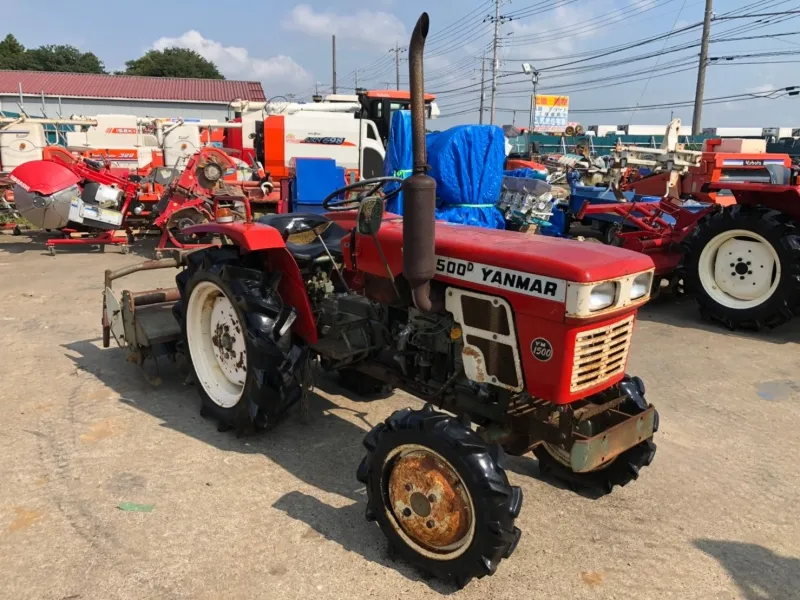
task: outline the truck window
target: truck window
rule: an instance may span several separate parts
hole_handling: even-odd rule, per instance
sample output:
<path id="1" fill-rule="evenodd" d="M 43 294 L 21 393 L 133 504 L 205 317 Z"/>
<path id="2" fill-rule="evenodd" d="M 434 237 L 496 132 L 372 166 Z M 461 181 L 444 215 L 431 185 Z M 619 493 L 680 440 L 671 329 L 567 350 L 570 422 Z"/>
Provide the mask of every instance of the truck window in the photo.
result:
<path id="1" fill-rule="evenodd" d="M 363 153 L 362 178 L 367 179 L 381 176 L 383 172 L 383 159 L 379 152 L 372 148 L 364 148 Z"/>
<path id="2" fill-rule="evenodd" d="M 378 134 L 376 127 L 373 122 L 368 122 L 367 131 L 367 135 L 368 139 L 376 140 L 377 141 L 379 139 Z"/>

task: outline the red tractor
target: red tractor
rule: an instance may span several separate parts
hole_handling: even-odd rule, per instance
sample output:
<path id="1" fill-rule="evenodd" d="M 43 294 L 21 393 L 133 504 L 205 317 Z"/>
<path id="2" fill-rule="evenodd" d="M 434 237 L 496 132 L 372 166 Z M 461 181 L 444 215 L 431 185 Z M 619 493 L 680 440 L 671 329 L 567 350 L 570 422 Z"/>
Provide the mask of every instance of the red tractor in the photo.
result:
<path id="1" fill-rule="evenodd" d="M 618 224 L 611 234 L 613 244 L 649 255 L 655 263 L 657 290 L 663 278 L 675 284 L 682 280 L 684 290 L 694 296 L 704 317 L 723 324 L 731 329 L 752 329 L 773 328 L 790 320 L 800 309 L 800 184 L 795 172 L 788 165 L 788 156 L 755 154 L 736 159 L 724 154 L 704 153 L 701 168 L 690 170 L 680 179 L 677 192 L 710 202 L 704 205 L 691 205 L 679 198 L 664 197 L 659 203 L 625 202 L 584 206 L 577 218 L 611 212 L 633 227 L 623 228 Z M 725 177 L 725 170 L 711 167 L 735 163 L 734 176 Z M 667 173 L 656 176 L 662 183 L 669 180 Z M 694 192 L 684 192 L 690 185 Z"/>
<path id="2" fill-rule="evenodd" d="M 474 577 L 490 576 L 518 545 L 521 531 L 514 525 L 522 504 L 521 488 L 510 485 L 503 467 L 505 451 L 518 456 L 533 450 L 543 472 L 605 492 L 636 479 L 654 457 L 659 414 L 645 399 L 644 382 L 625 373 L 637 308 L 648 300 L 654 267 L 650 257 L 613 247 L 435 222 L 436 182 L 426 174 L 422 54 L 429 21 L 424 13 L 413 31 L 409 51 L 413 123 L 414 174 L 402 182 L 406 218 L 384 213 L 383 186 L 399 179 L 383 177 L 354 184 L 332 193 L 324 202 L 328 214 L 267 215 L 255 223 L 210 223 L 190 227 L 188 232 L 222 237 L 226 244 L 184 254 L 181 260 L 152 262 L 105 274 L 104 345 L 113 336 L 140 357 L 175 351 L 168 346 L 182 342 L 206 415 L 237 431 L 269 428 L 302 398 L 312 365 L 339 372 L 345 384 L 393 386 L 424 400 L 424 408 L 399 410 L 365 435 L 366 455 L 356 472 L 367 491 L 366 519 L 376 521 L 397 553 L 429 574 L 463 585 Z M 182 264 L 175 289 L 113 295 L 112 281 L 133 271 Z M 167 331 L 152 325 L 170 308 L 177 319 Z M 344 194 L 358 185 L 366 191 L 343 200 Z"/>

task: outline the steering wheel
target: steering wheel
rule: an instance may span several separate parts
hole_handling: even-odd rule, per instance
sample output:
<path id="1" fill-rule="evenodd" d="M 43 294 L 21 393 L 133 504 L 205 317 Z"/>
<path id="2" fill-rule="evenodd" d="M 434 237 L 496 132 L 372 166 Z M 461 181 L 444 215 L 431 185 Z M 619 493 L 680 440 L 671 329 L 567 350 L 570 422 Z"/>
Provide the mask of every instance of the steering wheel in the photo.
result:
<path id="1" fill-rule="evenodd" d="M 387 184 L 393 182 L 402 183 L 403 179 L 391 176 L 383 176 L 359 181 L 345 186 L 334 191 L 325 198 L 322 203 L 323 208 L 328 211 L 335 212 L 351 210 L 359 206 L 364 199 L 374 195 Z M 344 193 L 353 189 L 358 189 L 368 186 L 368 190 L 359 194 L 355 198 L 345 199 L 338 199 L 337 197 Z M 395 197 L 402 191 L 402 186 L 384 196 L 384 200 L 388 200 Z"/>

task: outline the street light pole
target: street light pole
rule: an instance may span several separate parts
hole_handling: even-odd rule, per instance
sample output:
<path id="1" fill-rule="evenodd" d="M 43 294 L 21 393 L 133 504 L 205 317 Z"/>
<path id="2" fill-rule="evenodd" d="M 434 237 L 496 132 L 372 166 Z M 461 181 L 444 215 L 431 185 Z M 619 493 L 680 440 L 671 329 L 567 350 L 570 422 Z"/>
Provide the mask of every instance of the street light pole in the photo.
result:
<path id="1" fill-rule="evenodd" d="M 533 133 L 535 126 L 535 118 L 536 100 L 539 72 L 534 67 L 528 63 L 522 63 L 523 73 L 531 75 L 531 78 L 533 86 L 533 93 L 531 97 L 531 103 L 529 115 L 529 136 Z"/>

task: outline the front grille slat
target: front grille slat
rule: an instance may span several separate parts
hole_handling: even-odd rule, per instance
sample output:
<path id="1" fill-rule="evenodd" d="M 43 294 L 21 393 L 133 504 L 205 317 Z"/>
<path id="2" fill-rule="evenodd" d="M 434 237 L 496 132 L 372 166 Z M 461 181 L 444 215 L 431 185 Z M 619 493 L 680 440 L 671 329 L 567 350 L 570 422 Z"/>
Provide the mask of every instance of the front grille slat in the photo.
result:
<path id="1" fill-rule="evenodd" d="M 622 321 L 609 325 L 579 333 L 576 337 L 570 391 L 574 393 L 597 385 L 619 374 L 624 371 L 632 336 L 634 316 L 632 315 Z"/>

